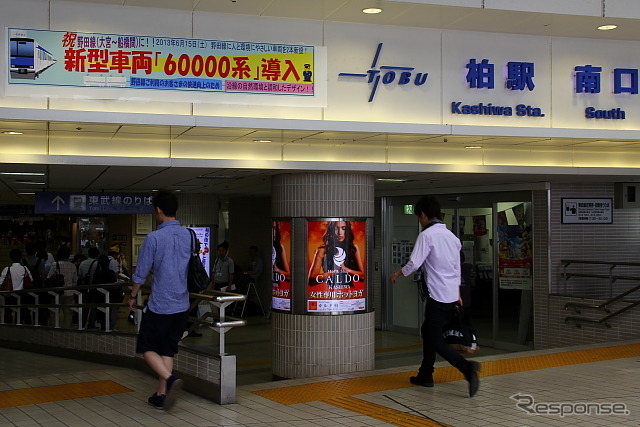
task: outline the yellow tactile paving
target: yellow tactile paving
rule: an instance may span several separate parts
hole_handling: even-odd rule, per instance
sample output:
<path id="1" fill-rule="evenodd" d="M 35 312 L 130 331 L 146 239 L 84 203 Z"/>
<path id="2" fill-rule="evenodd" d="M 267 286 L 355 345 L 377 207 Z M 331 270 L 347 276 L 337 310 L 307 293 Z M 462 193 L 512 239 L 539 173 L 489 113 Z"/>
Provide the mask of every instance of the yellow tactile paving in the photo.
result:
<path id="1" fill-rule="evenodd" d="M 76 399 L 131 392 L 131 390 L 115 382 L 108 380 L 99 381 L 67 384 L 50 386 L 36 387 L 4 391 L 0 392 L 0 408 L 30 405 L 65 400 Z"/>
<path id="2" fill-rule="evenodd" d="M 430 427 L 434 426 L 441 427 L 448 427 L 448 425 L 439 422 L 425 416 L 420 416 L 395 410 L 379 405 L 359 399 L 351 397 L 341 397 L 329 399 L 323 401 L 335 406 L 368 416 L 387 423 L 399 426 L 419 426 Z"/>
<path id="3" fill-rule="evenodd" d="M 325 396 L 338 397 L 343 397 L 386 390 L 398 389 L 413 386 L 408 381 L 408 377 L 416 372 L 412 372 L 378 375 L 329 381 L 325 381 L 303 385 L 254 391 L 254 393 L 274 401 L 287 405 L 324 400 Z M 485 377 L 541 369 L 631 357 L 640 356 L 640 344 L 631 344 L 599 348 L 561 352 L 545 355 L 530 356 L 499 360 L 482 362 L 480 376 Z M 434 376 L 435 383 L 441 383 L 462 380 L 463 376 L 458 370 L 450 366 L 435 369 Z"/>

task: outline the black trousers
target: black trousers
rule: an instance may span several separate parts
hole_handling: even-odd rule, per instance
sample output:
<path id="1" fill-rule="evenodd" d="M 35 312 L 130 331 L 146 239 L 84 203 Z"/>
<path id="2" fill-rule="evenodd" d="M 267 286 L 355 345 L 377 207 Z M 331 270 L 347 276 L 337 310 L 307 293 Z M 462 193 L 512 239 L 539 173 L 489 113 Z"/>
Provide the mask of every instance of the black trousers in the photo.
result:
<path id="1" fill-rule="evenodd" d="M 456 303 L 442 303 L 428 297 L 426 302 L 425 317 L 421 330 L 421 335 L 423 339 L 423 359 L 419 371 L 419 377 L 431 377 L 434 370 L 434 365 L 437 353 L 445 360 L 464 374 L 466 379 L 471 370 L 471 364 L 460 354 L 454 350 L 444 341 L 443 332 L 444 325 L 451 318 Z"/>

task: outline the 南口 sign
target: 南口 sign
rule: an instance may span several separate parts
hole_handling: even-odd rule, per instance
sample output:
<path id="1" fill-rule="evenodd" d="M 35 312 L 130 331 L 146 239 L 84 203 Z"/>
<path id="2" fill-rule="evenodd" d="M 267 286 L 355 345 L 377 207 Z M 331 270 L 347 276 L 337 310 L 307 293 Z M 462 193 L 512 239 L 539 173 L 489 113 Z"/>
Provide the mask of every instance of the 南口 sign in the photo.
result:
<path id="1" fill-rule="evenodd" d="M 612 215 L 613 203 L 611 198 L 596 198 L 578 199 L 562 198 L 562 224 L 608 224 L 612 223 Z"/>

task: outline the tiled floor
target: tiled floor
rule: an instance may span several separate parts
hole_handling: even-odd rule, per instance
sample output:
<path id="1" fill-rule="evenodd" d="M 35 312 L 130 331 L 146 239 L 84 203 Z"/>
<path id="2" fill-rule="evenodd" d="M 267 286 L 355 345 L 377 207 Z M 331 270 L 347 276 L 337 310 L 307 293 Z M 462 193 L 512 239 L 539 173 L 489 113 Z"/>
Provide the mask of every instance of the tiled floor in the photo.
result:
<path id="1" fill-rule="evenodd" d="M 640 382 L 640 341 L 556 350 L 489 355 L 486 348 L 475 359 L 483 363 L 480 392 L 473 398 L 468 398 L 466 382 L 444 362 L 438 362 L 435 388 L 412 387 L 406 380 L 415 370 L 420 351 L 399 345 L 398 356 L 382 360 L 381 365 L 395 366 L 341 376 L 271 382 L 255 382 L 266 368 L 260 364 L 245 368 L 259 371 L 260 375 L 245 375 L 245 384 L 238 387 L 236 404 L 221 406 L 185 392 L 171 412 L 158 411 L 147 405 L 145 400 L 155 389 L 155 379 L 145 373 L 127 369 L 0 348 L 0 401 L 9 407 L 0 408 L 0 425 L 31 426 L 192 426 L 375 426 L 379 425 L 420 426 L 537 426 L 570 425 L 591 426 L 640 424 L 640 401 L 637 395 L 637 386 Z M 55 393 L 50 402 L 30 403 L 28 393 L 36 388 L 46 391 L 48 386 L 87 383 L 97 381 L 115 387 L 91 398 Z M 28 394 L 20 403 L 13 400 L 20 393 Z M 391 350 L 377 354 L 387 356 L 397 353 Z M 397 343 L 395 336 L 379 337 Z M 98 386 L 89 385 L 90 391 L 96 391 Z"/>

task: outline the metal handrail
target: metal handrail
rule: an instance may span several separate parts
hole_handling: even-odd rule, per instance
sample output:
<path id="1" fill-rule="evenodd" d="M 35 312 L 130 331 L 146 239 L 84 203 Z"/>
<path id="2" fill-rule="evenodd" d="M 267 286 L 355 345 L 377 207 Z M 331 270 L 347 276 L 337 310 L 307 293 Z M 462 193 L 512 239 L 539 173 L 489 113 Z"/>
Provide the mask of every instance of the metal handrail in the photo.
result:
<path id="1" fill-rule="evenodd" d="M 574 277 L 604 278 L 609 279 L 610 295 L 612 294 L 613 284 L 616 280 L 640 280 L 639 276 L 619 276 L 613 274 L 613 269 L 617 266 L 636 266 L 640 267 L 640 263 L 632 262 L 617 262 L 599 261 L 577 260 L 561 260 L 563 267 L 563 276 L 565 279 L 565 295 L 566 293 L 566 284 L 569 278 Z M 607 322 L 614 317 L 629 310 L 635 306 L 640 305 L 640 301 L 633 302 L 622 308 L 612 313 L 607 306 L 622 299 L 628 295 L 640 290 L 640 284 L 639 284 L 597 305 L 574 302 L 569 302 L 565 304 L 565 311 L 572 307 L 575 309 L 576 313 L 581 314 L 579 308 L 586 308 L 599 310 L 603 310 L 609 314 L 599 319 L 594 319 L 578 316 L 569 316 L 565 318 L 565 323 L 574 321 L 578 327 L 580 322 L 596 323 L 598 324 L 603 323 L 608 327 L 612 326 Z M 571 264 L 586 264 L 609 265 L 609 275 L 582 273 L 571 273 L 567 272 L 567 267 Z"/>
<path id="2" fill-rule="evenodd" d="M 565 323 L 572 321 L 576 322 L 576 326 L 581 327 L 580 322 L 596 323 L 597 324 L 604 323 L 609 329 L 611 326 L 607 321 L 614 317 L 631 309 L 635 307 L 640 304 L 640 301 L 636 301 L 600 319 L 592 319 L 584 317 L 576 316 L 570 316 L 565 318 Z"/>
<path id="3" fill-rule="evenodd" d="M 7 309 L 16 311 L 16 325 L 22 325 L 20 308 L 29 308 L 35 315 L 35 323 L 39 324 L 38 308 L 46 308 L 54 313 L 54 328 L 60 328 L 60 308 L 71 308 L 81 319 L 83 308 L 89 308 L 104 309 L 107 320 L 112 308 L 128 307 L 127 303 L 111 303 L 107 289 L 117 287 L 132 287 L 132 282 L 117 282 L 109 284 L 69 286 L 5 291 L 0 291 L 0 324 L 4 324 L 4 314 Z M 219 309 L 219 319 L 215 319 L 211 314 L 202 318 L 196 318 L 190 317 L 190 321 L 200 324 L 205 324 L 220 334 L 220 355 L 224 354 L 224 334 L 234 327 L 246 326 L 246 322 L 241 319 L 226 316 L 225 309 L 229 304 L 246 300 L 246 295 L 232 293 L 213 290 L 206 290 L 201 293 L 194 293 L 190 294 L 191 305 L 189 311 L 203 300 L 207 300 Z M 82 290 L 98 289 L 104 292 L 105 302 L 91 303 L 82 302 L 83 297 Z M 143 308 L 142 301 L 142 293 L 148 294 L 151 288 L 143 286 L 138 294 L 135 307 L 138 329 L 139 329 L 141 313 Z M 69 291 L 78 296 L 78 303 L 63 304 L 58 301 L 65 291 Z M 54 303 L 38 304 L 38 297 L 39 293 L 47 293 L 54 297 Z M 23 295 L 30 295 L 36 298 L 36 303 L 21 303 L 19 298 Z M 16 294 L 18 297 L 17 304 L 5 304 L 5 297 Z M 84 330 L 83 325 L 79 321 L 78 330 Z M 105 327 L 105 332 L 111 332 L 108 323 Z"/>
<path id="4" fill-rule="evenodd" d="M 189 328 L 189 332 L 195 329 L 196 325 L 201 324 L 206 324 L 213 330 L 219 333 L 219 355 L 225 355 L 225 334 L 234 327 L 246 326 L 246 321 L 238 318 L 225 316 L 226 307 L 233 303 L 246 300 L 246 295 L 213 290 L 207 290 L 200 293 L 191 293 L 189 297 L 193 299 L 189 310 L 190 311 L 199 305 L 201 301 L 207 301 L 213 306 L 217 307 L 219 311 L 219 320 L 207 320 L 214 317 L 212 313 L 206 313 L 201 317 L 190 317 L 189 320 L 194 324 Z"/>

